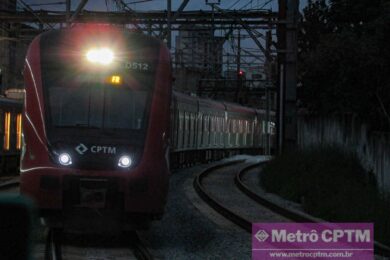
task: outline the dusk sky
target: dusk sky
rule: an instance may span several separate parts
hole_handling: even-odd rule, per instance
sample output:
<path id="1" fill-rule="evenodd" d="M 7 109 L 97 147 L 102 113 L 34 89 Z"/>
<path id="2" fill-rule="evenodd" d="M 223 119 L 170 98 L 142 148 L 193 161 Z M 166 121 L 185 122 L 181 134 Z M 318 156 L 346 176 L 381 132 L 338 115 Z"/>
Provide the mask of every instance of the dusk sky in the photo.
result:
<path id="1" fill-rule="evenodd" d="M 277 0 L 221 0 L 220 7 L 225 9 L 229 8 L 234 9 L 267 8 L 268 10 L 270 7 L 273 11 L 277 11 Z M 140 3 L 132 4 L 128 5 L 133 9 L 138 10 L 150 11 L 155 10 L 162 10 L 166 9 L 167 4 L 167 0 L 153 0 Z M 110 10 L 115 10 L 112 0 L 89 0 L 89 1 L 86 7 L 87 10 L 107 11 L 107 7 Z M 206 0 L 190 0 L 185 10 L 200 10 L 198 9 L 207 10 L 211 8 L 205 4 Z M 65 10 L 65 5 L 49 5 L 45 6 L 33 6 L 34 9 L 61 10 Z M 62 2 L 59 0 L 25 0 L 26 3 L 31 4 L 38 4 L 55 3 Z M 182 1 L 180 0 L 172 0 L 172 9 L 175 10 L 179 7 Z M 75 9 L 81 0 L 72 0 L 72 8 Z M 125 3 L 138 2 L 141 0 L 125 0 Z M 61 1 L 65 3 L 65 0 Z"/>
<path id="2" fill-rule="evenodd" d="M 238 10 L 257 9 L 270 9 L 273 11 L 278 11 L 278 5 L 277 7 L 278 0 L 221 0 L 219 6 L 224 9 Z M 150 11 L 167 10 L 167 0 L 151 0 L 140 3 L 130 4 L 133 2 L 138 2 L 143 0 L 124 0 L 133 10 L 142 11 Z M 116 11 L 118 10 L 115 5 L 113 0 L 89 0 L 84 10 L 95 11 Z M 24 0 L 25 3 L 32 4 L 31 8 L 38 10 L 40 9 L 58 11 L 65 11 L 65 4 L 55 5 L 45 5 L 37 6 L 36 4 L 58 3 L 60 2 L 65 3 L 65 0 Z M 211 10 L 210 6 L 205 4 L 206 0 L 190 0 L 185 9 L 185 11 L 192 10 Z M 255 53 L 260 51 L 251 38 L 246 37 L 246 38 L 241 39 L 241 46 L 255 52 Z M 172 9 L 173 11 L 177 10 L 182 2 L 182 0 L 172 0 Z M 72 6 L 72 10 L 75 10 L 80 2 L 80 0 L 71 0 Z M 224 45 L 224 50 L 231 52 L 233 51 L 227 41 Z M 175 47 L 175 37 L 177 36 L 177 32 L 173 32 L 172 36 L 173 46 L 173 50 Z M 300 10 L 306 5 L 307 1 L 308 0 L 300 1 Z M 225 33 L 216 31 L 216 35 L 222 35 Z M 259 38 L 259 41 L 263 44 L 265 44 L 263 40 Z"/>

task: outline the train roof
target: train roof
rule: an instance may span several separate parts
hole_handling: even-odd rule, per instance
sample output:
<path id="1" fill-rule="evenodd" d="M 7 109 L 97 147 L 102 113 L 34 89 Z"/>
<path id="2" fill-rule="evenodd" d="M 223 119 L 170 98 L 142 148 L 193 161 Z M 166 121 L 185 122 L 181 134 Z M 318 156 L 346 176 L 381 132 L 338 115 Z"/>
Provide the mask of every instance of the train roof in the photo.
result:
<path id="1" fill-rule="evenodd" d="M 224 110 L 226 109 L 227 112 L 239 113 L 244 114 L 254 114 L 252 115 L 261 114 L 265 114 L 267 110 L 261 109 L 257 109 L 249 107 L 247 107 L 234 103 L 218 101 L 205 98 L 196 97 L 185 94 L 180 92 L 174 91 L 173 90 L 173 95 L 175 99 L 179 102 L 183 103 L 192 104 L 199 102 L 200 107 L 204 107 L 217 109 Z M 275 115 L 275 111 L 270 110 L 270 115 Z"/>
<path id="2" fill-rule="evenodd" d="M 173 92 L 174 98 L 175 98 L 179 101 L 177 102 L 194 103 L 199 102 L 200 107 L 203 108 L 205 107 L 214 109 L 225 110 L 225 107 L 222 101 L 217 101 L 205 98 L 196 97 L 185 94 L 180 92 L 174 91 Z"/>
<path id="3" fill-rule="evenodd" d="M 192 104 L 197 102 L 198 100 L 198 98 L 194 97 L 191 96 L 186 94 L 175 91 L 173 91 L 173 95 L 174 99 L 175 99 L 179 102 Z"/>
<path id="4" fill-rule="evenodd" d="M 251 114 L 255 115 L 256 113 L 254 108 L 246 107 L 238 104 L 226 102 L 224 102 L 225 105 L 228 112 L 233 112 L 245 114 Z"/>
<path id="5" fill-rule="evenodd" d="M 267 110 L 263 109 L 257 109 L 255 110 L 257 114 L 266 114 Z M 270 110 L 270 115 L 274 116 L 275 114 L 276 116 L 276 112 L 274 110 Z"/>

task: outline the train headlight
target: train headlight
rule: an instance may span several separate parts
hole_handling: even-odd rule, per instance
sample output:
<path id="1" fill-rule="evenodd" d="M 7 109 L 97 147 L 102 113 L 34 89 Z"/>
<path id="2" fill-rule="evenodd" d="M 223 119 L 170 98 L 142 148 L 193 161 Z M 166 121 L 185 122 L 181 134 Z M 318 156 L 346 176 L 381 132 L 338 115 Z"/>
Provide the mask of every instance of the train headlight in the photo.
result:
<path id="1" fill-rule="evenodd" d="M 118 166 L 123 168 L 127 168 L 131 166 L 132 162 L 131 158 L 130 157 L 125 155 L 126 156 L 121 156 L 118 162 Z"/>
<path id="2" fill-rule="evenodd" d="M 72 161 L 70 155 L 67 153 L 61 153 L 58 158 L 60 164 L 66 166 L 73 164 L 72 163 Z"/>
<path id="3" fill-rule="evenodd" d="M 102 48 L 98 49 L 92 49 L 88 51 L 87 50 L 86 56 L 87 60 L 93 63 L 97 63 L 99 64 L 106 65 L 110 64 L 113 60 L 114 59 L 114 55 L 113 51 L 107 48 Z"/>

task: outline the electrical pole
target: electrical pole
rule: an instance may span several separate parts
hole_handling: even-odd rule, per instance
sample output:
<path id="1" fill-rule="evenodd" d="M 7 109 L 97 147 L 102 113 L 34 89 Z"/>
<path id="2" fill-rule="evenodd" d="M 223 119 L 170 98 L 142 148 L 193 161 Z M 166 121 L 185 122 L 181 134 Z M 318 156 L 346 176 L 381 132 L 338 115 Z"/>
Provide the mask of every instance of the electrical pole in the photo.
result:
<path id="1" fill-rule="evenodd" d="M 236 77 L 237 81 L 236 92 L 236 102 L 239 102 L 239 98 L 241 89 L 241 34 L 240 29 L 241 31 L 240 27 L 238 30 L 237 45 L 237 61 L 236 59 L 237 66 Z"/>
<path id="2" fill-rule="evenodd" d="M 296 99 L 297 69 L 297 28 L 298 14 L 299 0 L 278 0 L 279 8 L 278 42 L 278 79 L 279 83 L 278 102 L 278 131 L 277 135 L 278 143 L 278 150 L 279 154 L 284 151 L 294 149 L 297 145 L 297 122 Z"/>
<path id="3" fill-rule="evenodd" d="M 169 49 L 170 51 L 171 47 L 171 36 L 172 38 L 171 29 L 171 20 L 172 4 L 171 0 L 167 0 L 167 46 Z"/>
<path id="4" fill-rule="evenodd" d="M 71 12 L 71 0 L 66 0 L 66 16 L 67 26 L 68 28 L 70 24 L 69 20 L 70 22 Z"/>
<path id="5" fill-rule="evenodd" d="M 266 33 L 266 51 L 268 55 L 266 55 L 266 84 L 265 88 L 266 106 L 266 139 L 265 154 L 269 155 L 271 154 L 270 147 L 270 135 L 269 131 L 270 127 L 270 97 L 269 82 L 271 82 L 271 65 L 272 61 L 267 57 L 271 57 L 272 32 L 271 29 Z"/>

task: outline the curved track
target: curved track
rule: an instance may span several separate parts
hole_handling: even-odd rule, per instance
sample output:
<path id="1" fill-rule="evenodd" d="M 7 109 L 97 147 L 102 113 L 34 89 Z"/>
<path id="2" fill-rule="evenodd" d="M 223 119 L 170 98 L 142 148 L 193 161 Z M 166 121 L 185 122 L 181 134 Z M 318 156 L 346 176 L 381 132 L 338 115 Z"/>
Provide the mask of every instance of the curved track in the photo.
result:
<path id="1" fill-rule="evenodd" d="M 260 205 L 267 208 L 275 213 L 293 221 L 300 222 L 310 222 L 314 223 L 321 222 L 327 222 L 325 221 L 299 211 L 286 208 L 260 195 L 248 187 L 243 180 L 243 176 L 249 172 L 252 169 L 260 166 L 262 163 L 253 163 L 239 170 L 235 175 L 234 182 L 237 188 L 243 193 Z M 230 166 L 233 164 L 241 163 L 244 161 L 236 161 L 217 165 L 209 168 L 200 173 L 194 180 L 194 188 L 202 199 L 219 213 L 248 232 L 252 233 L 252 221 L 245 218 L 242 214 L 234 212 L 229 209 L 209 192 L 207 190 L 203 184 L 204 180 L 213 172 L 221 168 Z M 374 242 L 375 254 L 386 256 L 390 256 L 390 248 L 376 241 Z"/>
<path id="2" fill-rule="evenodd" d="M 205 170 L 198 175 L 194 180 L 194 187 L 197 192 L 202 199 L 219 213 L 234 223 L 238 225 L 249 232 L 251 232 L 252 222 L 240 215 L 235 213 L 227 208 L 220 202 L 211 194 L 206 189 L 203 184 L 204 179 L 215 170 L 244 162 L 243 159 L 239 161 L 234 161 L 210 167 Z"/>
<path id="3" fill-rule="evenodd" d="M 154 259 L 153 255 L 152 254 L 142 241 L 137 233 L 138 232 L 134 232 L 134 238 L 132 246 L 134 254 L 139 260 L 150 260 Z"/>

